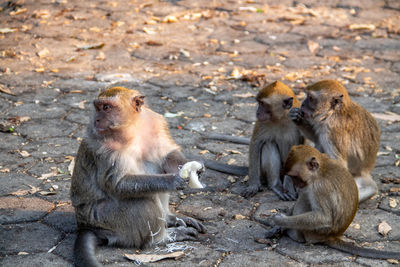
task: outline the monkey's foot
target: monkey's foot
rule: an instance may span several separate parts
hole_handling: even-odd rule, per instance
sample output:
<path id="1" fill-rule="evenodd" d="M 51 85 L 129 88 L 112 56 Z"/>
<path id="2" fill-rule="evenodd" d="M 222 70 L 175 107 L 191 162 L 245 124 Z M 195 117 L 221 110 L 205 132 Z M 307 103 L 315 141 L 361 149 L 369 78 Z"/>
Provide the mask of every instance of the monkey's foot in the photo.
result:
<path id="1" fill-rule="evenodd" d="M 242 197 L 248 198 L 253 196 L 260 190 L 260 186 L 258 185 L 251 185 L 249 186 L 243 190 L 242 191 L 240 194 Z"/>
<path id="2" fill-rule="evenodd" d="M 176 242 L 188 240 L 196 240 L 198 236 L 198 233 L 196 229 L 189 227 L 179 226 L 181 227 L 169 228 L 167 230 L 169 241 L 174 242 Z"/>
<path id="3" fill-rule="evenodd" d="M 204 188 L 204 186 L 200 183 L 199 178 L 204 171 L 205 169 L 203 164 L 197 161 L 190 161 L 192 162 L 188 162 L 183 165 L 179 172 L 180 177 L 185 178 L 183 179 L 189 178 L 189 186 L 192 188 Z"/>
<path id="4" fill-rule="evenodd" d="M 199 232 L 201 233 L 205 233 L 206 231 L 206 229 L 204 225 L 195 219 L 190 217 L 180 217 L 179 219 L 184 221 L 185 222 L 187 226 L 194 228 Z"/>
<path id="5" fill-rule="evenodd" d="M 283 233 L 283 232 L 282 228 L 278 226 L 275 226 L 273 227 L 266 232 L 265 237 L 266 238 L 270 239 L 271 238 L 280 238 Z"/>
<path id="6" fill-rule="evenodd" d="M 289 192 L 284 192 L 281 187 L 272 187 L 271 189 L 279 198 L 283 200 L 288 201 L 296 200 L 297 198 L 297 194 L 295 191 L 294 194 L 288 191 Z"/>

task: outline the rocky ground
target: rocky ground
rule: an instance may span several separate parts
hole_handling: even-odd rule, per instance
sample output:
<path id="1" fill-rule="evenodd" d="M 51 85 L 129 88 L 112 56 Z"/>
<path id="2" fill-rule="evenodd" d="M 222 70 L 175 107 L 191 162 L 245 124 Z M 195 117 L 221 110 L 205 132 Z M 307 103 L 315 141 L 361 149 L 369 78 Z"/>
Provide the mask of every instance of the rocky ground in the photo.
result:
<path id="1" fill-rule="evenodd" d="M 246 164 L 248 147 L 201 139 L 198 133 L 203 131 L 250 136 L 255 120 L 255 95 L 260 85 L 279 80 L 291 86 L 300 97 L 305 85 L 326 78 L 341 80 L 346 86 L 353 100 L 363 105 L 377 118 L 382 131 L 377 165 L 372 174 L 379 187 L 379 194 L 361 205 L 352 224 L 345 233 L 345 237 L 365 247 L 400 251 L 400 35 L 400 2 L 395 0 L 340 1 L 246 0 L 207 1 L 203 0 L 137 1 L 16 0 L 0 2 L 0 148 L 0 266 L 72 266 L 72 253 L 76 224 L 69 196 L 72 162 L 89 120 L 92 99 L 103 89 L 114 84 L 141 90 L 150 106 L 167 118 L 173 137 L 185 152 L 235 164 Z M 208 170 L 202 180 L 207 186 L 203 191 L 184 190 L 172 195 L 171 210 L 200 219 L 209 230 L 195 242 L 188 242 L 142 251 L 114 248 L 100 248 L 98 258 L 108 266 L 133 266 L 123 254 L 164 254 L 175 249 L 186 252 L 182 258 L 164 260 L 151 265 L 162 266 L 239 266 L 296 265 L 385 266 L 400 263 L 396 261 L 373 260 L 342 253 L 324 246 L 298 244 L 286 238 L 259 242 L 268 228 L 257 222 L 275 211 L 289 207 L 293 203 L 281 201 L 268 189 L 247 200 L 237 193 L 244 186 L 243 177 L 232 177 Z M 386 224 L 386 231 L 380 230 Z"/>

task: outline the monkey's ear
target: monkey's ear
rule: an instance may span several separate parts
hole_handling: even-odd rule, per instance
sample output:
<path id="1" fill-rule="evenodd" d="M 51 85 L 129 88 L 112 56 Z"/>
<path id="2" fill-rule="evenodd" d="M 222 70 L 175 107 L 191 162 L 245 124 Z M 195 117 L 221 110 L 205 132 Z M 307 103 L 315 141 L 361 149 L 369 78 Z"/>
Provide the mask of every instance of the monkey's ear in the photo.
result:
<path id="1" fill-rule="evenodd" d="M 334 96 L 332 97 L 331 102 L 331 108 L 335 110 L 339 110 L 342 107 L 343 103 L 343 94 L 336 96 Z"/>
<path id="2" fill-rule="evenodd" d="M 282 105 L 284 109 L 291 109 L 291 108 L 293 104 L 293 97 L 288 97 L 290 98 L 287 98 L 283 100 L 283 104 Z"/>
<path id="3" fill-rule="evenodd" d="M 307 162 L 307 166 L 310 171 L 315 171 L 319 169 L 319 164 L 315 157 L 313 157 Z"/>
<path id="4" fill-rule="evenodd" d="M 132 105 L 134 109 L 138 112 L 139 112 L 141 108 L 144 103 L 144 100 L 145 96 L 139 95 L 140 96 L 135 96 L 132 100 Z"/>

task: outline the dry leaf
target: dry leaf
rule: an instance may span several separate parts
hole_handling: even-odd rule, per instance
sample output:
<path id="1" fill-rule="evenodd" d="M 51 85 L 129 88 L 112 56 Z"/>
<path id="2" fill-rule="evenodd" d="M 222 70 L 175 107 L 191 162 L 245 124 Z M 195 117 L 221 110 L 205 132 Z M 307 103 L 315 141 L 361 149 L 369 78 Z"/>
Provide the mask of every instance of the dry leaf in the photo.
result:
<path id="1" fill-rule="evenodd" d="M 13 11 L 10 12 L 9 15 L 12 16 L 18 15 L 26 12 L 27 10 L 27 8 L 18 8 L 17 10 Z"/>
<path id="2" fill-rule="evenodd" d="M 75 158 L 73 158 L 70 163 L 68 167 L 68 172 L 69 170 L 70 175 L 73 175 L 73 172 L 75 164 Z"/>
<path id="3" fill-rule="evenodd" d="M 35 72 L 41 73 L 45 71 L 44 67 L 39 67 L 41 68 L 37 68 L 36 67 Z"/>
<path id="4" fill-rule="evenodd" d="M 246 217 L 240 214 L 235 214 L 234 217 L 235 220 L 242 220 L 246 218 Z"/>
<path id="5" fill-rule="evenodd" d="M 236 160 L 232 158 L 228 160 L 227 164 L 230 165 L 235 163 L 236 161 Z"/>
<path id="6" fill-rule="evenodd" d="M 88 50 L 93 49 L 101 49 L 105 44 L 102 42 L 99 43 L 87 45 L 79 46 L 78 45 L 76 51 Z"/>
<path id="7" fill-rule="evenodd" d="M 203 155 L 209 152 L 208 150 L 203 150 L 198 153 L 202 155 Z"/>
<path id="8" fill-rule="evenodd" d="M 396 122 L 400 121 L 400 115 L 396 114 L 397 113 L 389 112 L 388 111 L 384 113 L 372 113 L 373 116 L 377 119 L 386 120 L 392 122 Z"/>
<path id="9" fill-rule="evenodd" d="M 35 186 L 27 185 L 32 189 L 21 189 L 14 192 L 10 193 L 10 195 L 17 196 L 23 196 L 29 194 L 33 194 L 39 191 L 39 188 L 37 187 L 33 187 Z"/>
<path id="10" fill-rule="evenodd" d="M 169 15 L 165 17 L 164 18 L 162 21 L 162 22 L 167 23 L 171 23 L 178 22 L 178 20 L 175 16 Z"/>
<path id="11" fill-rule="evenodd" d="M 0 86 L 0 92 L 11 95 L 15 96 L 15 94 L 11 92 L 8 88 L 4 87 L 1 83 Z"/>
<path id="12" fill-rule="evenodd" d="M 53 170 L 52 172 L 40 175 L 42 176 L 37 179 L 42 180 L 43 180 L 54 176 L 58 174 L 57 170 Z"/>
<path id="13" fill-rule="evenodd" d="M 399 261 L 395 259 L 387 259 L 387 263 L 388 262 L 391 264 L 398 265 L 399 263 Z"/>
<path id="14" fill-rule="evenodd" d="M 23 157 L 28 157 L 31 155 L 26 151 L 20 151 L 19 154 Z"/>
<path id="15" fill-rule="evenodd" d="M 50 51 L 46 48 L 44 48 L 44 49 L 38 52 L 37 55 L 40 57 L 38 58 L 42 58 L 50 54 Z"/>
<path id="16" fill-rule="evenodd" d="M 85 104 L 87 101 L 88 100 L 84 100 L 80 102 L 79 101 L 78 107 L 83 110 L 84 108 L 85 110 Z"/>
<path id="17" fill-rule="evenodd" d="M 351 225 L 350 226 L 355 229 L 358 230 L 360 230 L 361 226 L 360 228 L 360 224 L 355 223 L 351 223 Z"/>
<path id="18" fill-rule="evenodd" d="M 351 24 L 349 27 L 350 30 L 370 30 L 372 31 L 376 29 L 375 25 L 371 24 Z"/>
<path id="19" fill-rule="evenodd" d="M 233 94 L 234 97 L 245 98 L 255 97 L 254 96 L 254 94 L 250 92 L 246 92 L 248 93 L 238 94 Z"/>
<path id="20" fill-rule="evenodd" d="M 393 198 L 389 198 L 389 205 L 391 208 L 395 208 L 398 204 L 397 200 Z"/>
<path id="21" fill-rule="evenodd" d="M 236 182 L 236 178 L 232 176 L 228 176 L 227 178 L 229 182 L 234 183 Z"/>
<path id="22" fill-rule="evenodd" d="M 10 169 L 8 168 L 2 168 L 1 170 L 0 168 L 0 172 L 3 173 L 10 173 Z"/>
<path id="23" fill-rule="evenodd" d="M 0 28 L 0 34 L 12 33 L 13 32 L 17 31 L 17 29 L 5 28 Z"/>
<path id="24" fill-rule="evenodd" d="M 143 31 L 148 34 L 152 35 L 156 34 L 156 31 L 153 29 L 147 27 L 143 27 Z"/>
<path id="25" fill-rule="evenodd" d="M 97 55 L 95 59 L 98 60 L 105 60 L 106 58 L 105 54 L 103 53 L 105 52 L 100 51 Z"/>
<path id="26" fill-rule="evenodd" d="M 56 193 L 54 190 L 53 192 L 47 191 L 40 191 L 39 194 L 44 196 L 51 195 L 55 195 Z"/>
<path id="27" fill-rule="evenodd" d="M 388 232 L 392 230 L 391 226 L 385 221 L 382 221 L 378 226 L 378 231 L 381 235 L 385 236 L 389 233 Z"/>
<path id="28" fill-rule="evenodd" d="M 141 263 L 148 263 L 160 261 L 160 260 L 173 258 L 174 259 L 178 259 L 184 256 L 185 255 L 183 251 L 177 251 L 167 254 L 158 255 L 154 254 L 124 254 L 124 256 L 130 260 L 135 261 Z"/>
<path id="29" fill-rule="evenodd" d="M 311 53 L 317 52 L 315 51 L 318 50 L 319 48 L 319 43 L 309 40 L 307 43 L 308 48 Z"/>

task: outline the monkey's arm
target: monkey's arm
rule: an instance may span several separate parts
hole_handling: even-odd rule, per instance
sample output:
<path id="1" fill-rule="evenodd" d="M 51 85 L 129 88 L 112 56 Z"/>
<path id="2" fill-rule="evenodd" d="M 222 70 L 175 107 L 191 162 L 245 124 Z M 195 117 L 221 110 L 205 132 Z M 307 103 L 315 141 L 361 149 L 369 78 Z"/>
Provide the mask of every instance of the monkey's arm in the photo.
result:
<path id="1" fill-rule="evenodd" d="M 275 215 L 272 219 L 276 226 L 282 227 L 286 229 L 292 229 L 299 230 L 312 231 L 320 229 L 328 229 L 332 226 L 332 222 L 329 215 L 318 211 L 313 211 L 307 212 L 297 215 L 287 216 L 283 214 L 279 214 Z"/>
<path id="2" fill-rule="evenodd" d="M 252 196 L 256 194 L 259 190 L 261 185 L 260 179 L 261 173 L 261 152 L 264 145 L 264 140 L 256 140 L 250 144 L 249 155 L 249 179 L 248 183 L 249 183 L 248 187 L 244 189 L 241 193 L 242 196 L 247 198 Z"/>
<path id="3" fill-rule="evenodd" d="M 141 197 L 158 192 L 162 192 L 176 190 L 177 187 L 184 183 L 184 179 L 177 174 L 150 174 L 130 175 L 126 175 L 120 178 L 118 175 L 114 174 L 112 170 L 109 170 L 106 174 L 105 181 L 106 179 L 103 190 L 106 191 L 110 191 L 111 193 L 119 198 L 132 198 Z"/>
<path id="4" fill-rule="evenodd" d="M 294 108 L 290 110 L 289 115 L 290 119 L 297 125 L 305 137 L 310 140 L 316 144 L 318 140 L 314 130 L 313 131 L 312 125 L 308 122 L 300 108 Z"/>

